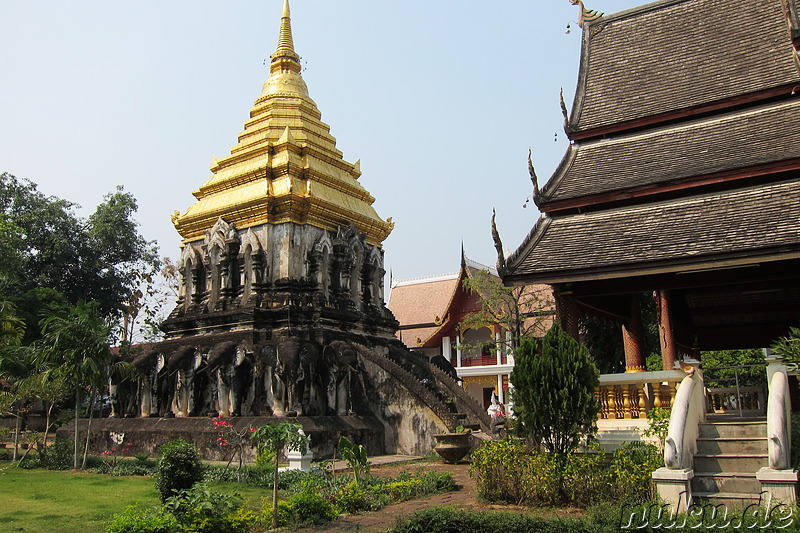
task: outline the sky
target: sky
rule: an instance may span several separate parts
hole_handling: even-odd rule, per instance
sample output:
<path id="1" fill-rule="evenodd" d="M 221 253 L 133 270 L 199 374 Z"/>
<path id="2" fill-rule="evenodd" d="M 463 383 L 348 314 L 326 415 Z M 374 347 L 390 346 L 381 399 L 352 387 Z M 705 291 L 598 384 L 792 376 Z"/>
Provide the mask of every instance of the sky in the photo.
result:
<path id="1" fill-rule="evenodd" d="M 462 243 L 468 258 L 493 266 L 497 258 L 490 234 L 491 209 L 497 209 L 497 224 L 507 255 L 521 244 L 540 215 L 532 203 L 526 156 L 530 147 L 541 186 L 555 170 L 567 147 L 558 97 L 561 87 L 569 109 L 572 105 L 580 56 L 581 32 L 577 25 L 578 9 L 567 0 L 293 0 L 291 4 L 294 41 L 310 93 L 348 162 L 361 161 L 361 183 L 376 199 L 374 206 L 381 217 L 394 219 L 396 229 L 384 243 L 386 270 L 399 280 L 457 271 Z M 195 201 L 191 194 L 210 177 L 211 157 L 228 155 L 268 74 L 269 56 L 276 47 L 282 0 L 212 2 L 200 0 L 83 1 L 57 2 L 29 0 L 0 3 L 0 170 L 35 181 L 42 192 L 80 204 L 79 214 L 87 217 L 106 194 L 121 186 L 138 198 L 140 233 L 159 244 L 161 255 L 178 258 L 180 239 L 169 219 L 173 210 L 184 211 Z M 642 4 L 643 0 L 587 0 L 587 7 L 609 14 Z"/>

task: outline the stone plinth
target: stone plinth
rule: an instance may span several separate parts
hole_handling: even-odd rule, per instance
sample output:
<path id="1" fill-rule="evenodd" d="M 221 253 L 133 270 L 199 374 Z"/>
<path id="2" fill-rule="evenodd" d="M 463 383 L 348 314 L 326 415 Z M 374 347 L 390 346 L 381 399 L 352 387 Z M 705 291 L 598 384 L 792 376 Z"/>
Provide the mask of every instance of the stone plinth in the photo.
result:
<path id="1" fill-rule="evenodd" d="M 125 433 L 124 442 L 129 443 L 130 454 L 143 453 L 157 455 L 158 447 L 178 437 L 195 444 L 204 458 L 210 460 L 227 460 L 229 450 L 220 447 L 217 443 L 219 429 L 212 424 L 212 419 L 207 417 L 186 418 L 113 418 L 93 419 L 91 425 L 90 452 L 98 454 L 113 447 L 109 433 Z M 256 428 L 264 424 L 277 424 L 284 420 L 301 425 L 311 440 L 309 451 L 314 459 L 333 458 L 333 453 L 340 436 L 345 436 L 353 442 L 364 445 L 369 455 L 380 455 L 385 453 L 383 424 L 371 418 L 353 415 L 347 416 L 292 417 L 287 418 L 273 417 L 243 417 L 225 418 L 238 430 L 250 427 Z M 74 431 L 74 420 L 70 422 L 57 431 L 57 437 L 71 439 Z M 77 422 L 83 443 L 88 420 L 81 419 Z M 247 448 L 245 461 L 255 460 L 255 448 Z"/>

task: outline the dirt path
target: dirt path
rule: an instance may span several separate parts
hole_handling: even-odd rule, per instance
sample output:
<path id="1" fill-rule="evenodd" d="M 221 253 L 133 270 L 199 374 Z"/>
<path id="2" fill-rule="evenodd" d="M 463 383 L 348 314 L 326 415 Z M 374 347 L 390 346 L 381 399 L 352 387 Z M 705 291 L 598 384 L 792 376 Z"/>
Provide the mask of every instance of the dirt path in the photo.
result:
<path id="1" fill-rule="evenodd" d="M 449 465 L 434 463 L 423 463 L 407 465 L 385 465 L 371 468 L 371 473 L 377 477 L 394 477 L 404 471 L 409 471 L 413 472 L 420 468 L 425 468 L 431 470 L 451 472 L 461 489 L 456 491 L 408 501 L 388 506 L 376 512 L 359 515 L 344 515 L 335 521 L 322 526 L 300 529 L 298 533 L 312 533 L 326 531 L 356 531 L 360 533 L 383 532 L 395 526 L 398 520 L 408 516 L 421 509 L 441 505 L 465 508 L 486 508 L 477 501 L 475 483 L 468 475 L 469 464 Z"/>

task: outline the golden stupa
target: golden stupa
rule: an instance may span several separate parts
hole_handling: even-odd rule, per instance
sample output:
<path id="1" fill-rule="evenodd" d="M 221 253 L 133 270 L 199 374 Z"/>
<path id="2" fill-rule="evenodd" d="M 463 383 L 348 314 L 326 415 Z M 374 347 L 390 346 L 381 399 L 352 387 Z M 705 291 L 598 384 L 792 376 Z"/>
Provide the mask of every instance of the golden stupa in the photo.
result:
<path id="1" fill-rule="evenodd" d="M 198 201 L 183 213 L 173 215 L 173 222 L 185 245 L 202 239 L 220 217 L 240 230 L 267 224 L 294 223 L 334 231 L 340 226 L 352 223 L 365 235 L 368 243 L 379 247 L 394 227 L 390 219 L 383 221 L 372 206 L 375 200 L 359 182 L 360 163 L 351 164 L 344 160 L 328 125 L 321 121 L 321 114 L 313 100 L 301 75 L 300 57 L 294 50 L 288 0 L 284 0 L 277 50 L 271 57 L 270 74 L 250 112 L 250 117 L 229 156 L 214 161 L 210 169 L 214 175 L 193 194 Z"/>

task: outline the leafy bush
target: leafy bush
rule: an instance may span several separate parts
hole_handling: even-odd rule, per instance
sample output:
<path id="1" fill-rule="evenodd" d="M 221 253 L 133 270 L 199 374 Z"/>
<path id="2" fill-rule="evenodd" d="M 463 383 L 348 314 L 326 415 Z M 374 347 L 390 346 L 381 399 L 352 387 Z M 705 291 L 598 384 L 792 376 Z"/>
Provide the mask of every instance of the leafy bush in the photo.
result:
<path id="1" fill-rule="evenodd" d="M 575 519 L 553 518 L 545 518 L 525 513 L 476 511 L 457 509 L 446 507 L 431 507 L 414 513 L 408 520 L 391 530 L 390 533 L 459 533 L 463 532 L 478 533 L 493 533 L 501 531 L 505 533 L 527 533 L 531 532 L 560 533 L 567 531 L 575 533 L 591 532 L 585 521 Z"/>
<path id="2" fill-rule="evenodd" d="M 614 453 L 610 468 L 618 501 L 627 502 L 642 502 L 652 499 L 655 495 L 653 488 L 652 473 L 663 465 L 663 458 L 656 446 L 639 442 L 631 442 L 625 444 Z"/>
<path id="3" fill-rule="evenodd" d="M 458 486 L 451 472 L 424 471 L 420 470 L 414 477 L 420 480 L 419 492 L 417 496 L 437 494 L 456 490 Z"/>
<path id="4" fill-rule="evenodd" d="M 251 511 L 246 510 L 243 505 L 244 501 L 238 494 L 229 494 L 211 491 L 203 484 L 199 483 L 194 485 L 191 489 L 180 491 L 174 496 L 168 498 L 164 504 L 164 508 L 175 516 L 182 527 L 184 531 L 195 533 L 248 533 L 256 520 L 256 515 Z"/>
<path id="5" fill-rule="evenodd" d="M 391 499 L 393 501 L 397 502 L 404 501 L 415 498 L 420 491 L 422 483 L 421 479 L 409 479 L 407 480 L 403 480 L 391 482 L 383 485 L 382 489 Z"/>
<path id="6" fill-rule="evenodd" d="M 599 445 L 594 445 L 589 453 L 571 453 L 567 459 L 564 472 L 564 493 L 570 503 L 580 506 L 587 506 L 611 500 L 613 491 L 611 475 L 609 471 L 607 456 Z"/>
<path id="7" fill-rule="evenodd" d="M 73 467 L 73 444 L 69 439 L 57 438 L 54 443 L 47 447 L 42 457 L 42 463 L 44 467 L 53 470 L 67 470 Z"/>
<path id="8" fill-rule="evenodd" d="M 144 509 L 132 506 L 126 509 L 123 513 L 115 515 L 106 527 L 106 533 L 174 533 L 182 530 L 175 516 L 168 512 L 160 508 L 154 509 Z"/>
<path id="9" fill-rule="evenodd" d="M 661 408 L 653 408 L 647 413 L 648 427 L 642 431 L 642 435 L 647 438 L 655 438 L 658 440 L 660 449 L 663 450 L 666 437 L 667 437 L 671 412 L 669 409 Z"/>
<path id="10" fill-rule="evenodd" d="M 292 522 L 296 525 L 319 525 L 332 520 L 338 517 L 338 512 L 332 503 L 321 494 L 314 490 L 313 485 L 308 485 L 306 489 L 302 490 L 291 496 L 288 502 L 290 510 Z"/>
<path id="11" fill-rule="evenodd" d="M 334 496 L 336 504 L 341 511 L 348 513 L 358 513 L 377 510 L 389 503 L 388 496 L 380 492 L 380 486 L 376 485 L 368 488 L 366 488 L 353 481 L 341 487 Z"/>
<path id="12" fill-rule="evenodd" d="M 508 439 L 497 441 L 490 441 L 471 453 L 472 462 L 469 473 L 477 481 L 479 498 L 489 501 L 497 501 L 515 504 L 530 503 L 553 504 L 560 500 L 560 471 L 561 466 L 554 455 L 537 452 L 529 452 L 521 443 Z"/>
<path id="13" fill-rule="evenodd" d="M 160 447 L 159 450 L 162 456 L 158 461 L 155 476 L 156 486 L 160 493 L 162 502 L 175 495 L 180 491 L 190 489 L 195 483 L 200 482 L 203 478 L 204 469 L 195 446 L 181 439 L 176 439 Z"/>
<path id="14" fill-rule="evenodd" d="M 282 500 L 278 502 L 277 509 L 277 520 L 273 523 L 273 512 L 271 499 L 262 498 L 262 509 L 260 520 L 263 524 L 277 524 L 278 527 L 283 527 L 289 525 L 292 520 L 292 508 L 288 502 Z"/>
<path id="15" fill-rule="evenodd" d="M 98 473 L 107 474 L 113 476 L 144 476 L 153 475 L 157 472 L 155 462 L 141 463 L 137 461 L 128 461 L 124 460 L 116 463 L 108 463 L 101 466 L 94 470 Z"/>

